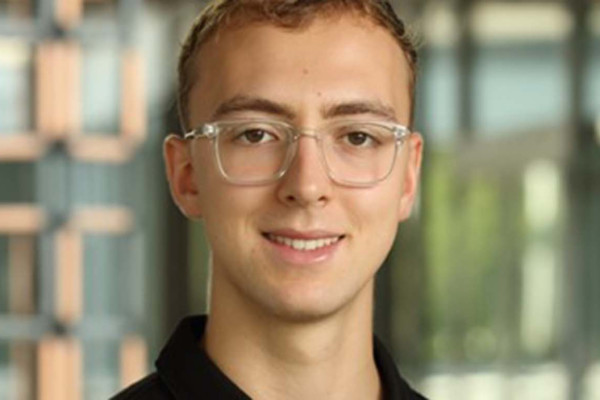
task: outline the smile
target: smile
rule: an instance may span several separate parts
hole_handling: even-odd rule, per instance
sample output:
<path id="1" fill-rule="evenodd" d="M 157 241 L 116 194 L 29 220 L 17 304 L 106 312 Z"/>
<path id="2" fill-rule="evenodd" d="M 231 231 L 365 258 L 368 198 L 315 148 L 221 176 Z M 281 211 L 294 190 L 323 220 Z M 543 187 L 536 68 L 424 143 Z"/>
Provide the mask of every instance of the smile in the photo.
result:
<path id="1" fill-rule="evenodd" d="M 334 244 L 341 240 L 345 236 L 337 236 L 327 237 L 315 239 L 303 239 L 293 238 L 266 233 L 265 235 L 267 239 L 271 241 L 291 248 L 295 250 L 306 251 L 311 251 L 316 250 L 333 245 Z"/>

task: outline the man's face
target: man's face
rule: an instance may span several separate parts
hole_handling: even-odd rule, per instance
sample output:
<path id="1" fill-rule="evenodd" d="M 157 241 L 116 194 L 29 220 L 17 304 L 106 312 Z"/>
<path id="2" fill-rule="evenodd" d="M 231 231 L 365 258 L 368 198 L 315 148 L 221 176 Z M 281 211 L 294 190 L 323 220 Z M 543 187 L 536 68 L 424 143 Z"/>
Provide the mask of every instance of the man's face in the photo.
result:
<path id="1" fill-rule="evenodd" d="M 359 188 L 338 185 L 330 179 L 320 160 L 318 144 L 313 138 L 299 138 L 298 153 L 286 175 L 276 183 L 254 186 L 239 186 L 226 182 L 218 173 L 209 139 L 198 139 L 188 143 L 173 137 L 166 141 L 165 153 L 172 192 L 179 206 L 186 215 L 203 219 L 213 255 L 213 302 L 234 302 L 285 318 L 297 320 L 323 317 L 355 304 L 357 299 L 370 297 L 374 275 L 391 248 L 398 222 L 409 216 L 416 190 L 421 152 L 421 137 L 413 134 L 399 151 L 392 174 L 385 180 L 373 186 Z M 317 20 L 305 30 L 287 30 L 267 25 L 253 25 L 220 33 L 203 47 L 197 57 L 197 77 L 189 99 L 192 126 L 217 119 L 268 118 L 311 129 L 334 120 L 387 121 L 375 108 L 351 106 L 358 103 L 389 109 L 397 123 L 407 125 L 409 121 L 409 70 L 401 50 L 389 32 L 364 20 L 345 17 L 338 19 Z M 289 246 L 289 240 L 310 240 L 337 241 L 316 250 L 297 250 Z M 338 113 L 326 113 L 337 107 Z"/>

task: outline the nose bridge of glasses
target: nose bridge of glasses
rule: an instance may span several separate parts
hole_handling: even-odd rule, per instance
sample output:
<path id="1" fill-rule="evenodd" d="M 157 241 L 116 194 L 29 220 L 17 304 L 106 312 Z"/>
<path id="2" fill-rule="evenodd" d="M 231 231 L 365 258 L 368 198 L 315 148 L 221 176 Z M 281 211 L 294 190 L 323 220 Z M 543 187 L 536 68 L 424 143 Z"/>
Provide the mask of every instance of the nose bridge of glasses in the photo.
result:
<path id="1" fill-rule="evenodd" d="M 315 142 L 317 154 L 318 158 L 323 162 L 322 158 L 322 139 L 316 129 L 297 129 L 293 132 L 294 154 L 294 159 L 298 158 L 300 152 L 306 152 L 306 149 L 300 150 L 302 146 L 300 142 L 301 138 L 313 139 Z"/>
<path id="2" fill-rule="evenodd" d="M 298 168 L 298 162 L 303 163 L 299 158 L 306 158 L 307 156 L 306 151 L 312 152 L 300 144 L 300 139 L 303 137 L 310 139 L 314 139 L 316 147 L 312 150 L 317 151 L 308 157 L 316 157 L 318 160 L 318 165 L 323 169 L 327 176 L 328 174 L 328 169 L 322 153 L 322 140 L 317 129 L 296 129 L 293 133 L 293 138 L 294 146 L 293 155 L 288 168 Z M 315 164 L 309 163 L 310 168 L 314 168 Z"/>
<path id="3" fill-rule="evenodd" d="M 321 141 L 321 139 L 319 135 L 319 132 L 315 129 L 295 129 L 293 136 L 295 142 L 299 141 L 299 139 L 303 137 L 315 139 L 317 143 Z"/>

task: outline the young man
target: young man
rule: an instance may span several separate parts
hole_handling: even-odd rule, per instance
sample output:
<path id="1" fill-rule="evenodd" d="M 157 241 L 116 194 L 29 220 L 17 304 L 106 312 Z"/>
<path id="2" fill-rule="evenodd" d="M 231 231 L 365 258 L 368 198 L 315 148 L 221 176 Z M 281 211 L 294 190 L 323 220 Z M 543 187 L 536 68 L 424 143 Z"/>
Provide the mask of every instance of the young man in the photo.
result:
<path id="1" fill-rule="evenodd" d="M 372 334 L 374 276 L 392 246 L 398 224 L 409 217 L 417 191 L 423 139 L 411 130 L 416 55 L 401 23 L 385 0 L 224 0 L 211 3 L 197 21 L 183 47 L 179 67 L 181 116 L 187 132 L 184 137 L 170 135 L 163 148 L 173 200 L 189 219 L 203 220 L 211 248 L 212 270 L 209 317 L 190 317 L 181 323 L 157 359 L 157 371 L 118 395 L 117 399 L 422 399 L 399 375 L 390 356 Z"/>

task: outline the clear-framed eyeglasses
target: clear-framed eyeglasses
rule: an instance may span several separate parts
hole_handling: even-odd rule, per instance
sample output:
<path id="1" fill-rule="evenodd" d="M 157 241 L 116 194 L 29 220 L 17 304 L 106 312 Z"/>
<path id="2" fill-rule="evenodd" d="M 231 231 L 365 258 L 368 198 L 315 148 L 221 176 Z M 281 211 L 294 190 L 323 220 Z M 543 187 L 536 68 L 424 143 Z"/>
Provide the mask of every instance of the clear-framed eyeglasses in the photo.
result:
<path id="1" fill-rule="evenodd" d="M 231 183 L 241 185 L 257 185 L 271 183 L 283 177 L 292 163 L 297 151 L 299 138 L 305 136 L 316 140 L 320 151 L 320 159 L 329 177 L 338 184 L 359 187 L 371 186 L 386 179 L 392 172 L 398 150 L 411 132 L 406 126 L 385 122 L 333 121 L 313 130 L 303 130 L 285 122 L 265 119 L 245 119 L 206 123 L 185 134 L 185 139 L 206 138 L 212 142 L 217 167 L 224 178 Z"/>

